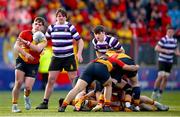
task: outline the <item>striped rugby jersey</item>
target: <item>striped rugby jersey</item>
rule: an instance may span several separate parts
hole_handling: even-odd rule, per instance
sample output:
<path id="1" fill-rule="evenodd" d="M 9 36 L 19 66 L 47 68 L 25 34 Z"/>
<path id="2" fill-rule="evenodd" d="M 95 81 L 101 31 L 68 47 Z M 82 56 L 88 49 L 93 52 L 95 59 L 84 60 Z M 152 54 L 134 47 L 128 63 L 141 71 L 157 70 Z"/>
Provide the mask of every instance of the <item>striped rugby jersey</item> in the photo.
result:
<path id="1" fill-rule="evenodd" d="M 94 49 L 99 52 L 103 54 L 105 54 L 108 49 L 114 49 L 118 50 L 122 48 L 123 48 L 119 42 L 117 38 L 107 35 L 105 36 L 107 37 L 105 37 L 103 42 L 98 41 L 94 38 L 92 41 L 93 45 L 94 45 Z"/>
<path id="2" fill-rule="evenodd" d="M 177 39 L 173 38 L 169 38 L 166 34 L 166 36 L 162 38 L 161 39 L 158 43 L 158 45 L 162 48 L 170 51 L 170 53 L 168 54 L 160 52 L 159 55 L 158 61 L 159 59 L 159 61 L 173 63 L 173 58 L 175 51 L 177 47 Z"/>
<path id="3" fill-rule="evenodd" d="M 52 40 L 52 44 L 53 56 L 61 58 L 68 57 L 74 55 L 73 48 L 73 39 L 75 39 L 77 41 L 81 38 L 79 34 L 76 30 L 75 26 L 68 22 L 65 22 L 65 23 L 61 25 L 62 24 L 57 24 L 51 25 L 49 26 L 45 35 L 46 35 L 47 39 L 51 39 Z"/>

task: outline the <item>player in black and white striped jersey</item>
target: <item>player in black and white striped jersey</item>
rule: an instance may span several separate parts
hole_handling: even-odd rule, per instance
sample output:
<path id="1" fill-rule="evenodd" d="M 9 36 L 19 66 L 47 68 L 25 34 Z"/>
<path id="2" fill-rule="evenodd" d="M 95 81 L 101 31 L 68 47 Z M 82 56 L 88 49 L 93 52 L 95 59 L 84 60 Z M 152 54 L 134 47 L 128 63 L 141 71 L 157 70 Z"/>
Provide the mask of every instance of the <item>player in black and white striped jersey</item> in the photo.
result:
<path id="1" fill-rule="evenodd" d="M 93 33 L 94 31 L 94 40 L 93 38 L 92 42 L 94 46 L 95 51 L 96 49 L 96 53 L 97 57 L 101 56 L 101 55 L 106 53 L 108 49 L 109 50 L 110 49 L 119 50 L 119 52 L 125 52 L 123 47 L 122 46 L 119 42 L 118 39 L 112 36 L 106 34 L 105 29 L 103 26 L 99 25 L 95 27 Z"/>
<path id="2" fill-rule="evenodd" d="M 44 95 L 44 98 L 42 103 L 35 108 L 38 109 L 48 109 L 48 102 L 51 95 L 53 91 L 53 87 L 56 80 L 60 71 L 65 70 L 68 72 L 69 79 L 73 82 L 73 78 L 74 80 L 77 76 L 77 68 L 75 58 L 76 55 L 74 54 L 73 47 L 73 40 L 77 41 L 78 45 L 77 58 L 79 62 L 82 62 L 83 60 L 82 56 L 82 52 L 84 45 L 84 43 L 78 32 L 76 30 L 75 26 L 71 24 L 72 23 L 66 21 L 67 19 L 67 14 L 65 10 L 60 8 L 60 9 L 57 10 L 56 15 L 56 23 L 49 26 L 47 31 L 46 34 L 47 39 L 48 39 L 52 40 L 52 44 L 53 56 L 52 55 L 50 66 L 48 71 L 49 71 L 48 81 L 46 87 Z"/>
<path id="3" fill-rule="evenodd" d="M 173 59 L 174 55 L 179 56 L 180 56 L 180 51 L 177 46 L 177 39 L 173 37 L 175 30 L 171 27 L 170 26 L 167 30 L 166 36 L 162 37 L 160 41 L 158 43 L 155 48 L 155 51 L 157 51 L 159 55 L 158 60 L 158 67 L 159 65 L 158 72 L 158 76 L 155 82 L 154 87 L 154 91 L 152 93 L 152 99 L 157 100 L 159 101 L 163 92 L 164 88 L 165 89 L 167 82 L 167 78 L 169 77 L 173 63 Z"/>

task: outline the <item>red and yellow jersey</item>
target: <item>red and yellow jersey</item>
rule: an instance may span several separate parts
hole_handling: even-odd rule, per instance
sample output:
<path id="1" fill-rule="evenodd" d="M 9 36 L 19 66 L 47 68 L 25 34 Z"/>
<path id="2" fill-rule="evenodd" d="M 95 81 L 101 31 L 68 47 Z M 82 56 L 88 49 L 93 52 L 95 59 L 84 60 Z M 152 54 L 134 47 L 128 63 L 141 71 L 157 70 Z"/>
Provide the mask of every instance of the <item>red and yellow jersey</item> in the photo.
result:
<path id="1" fill-rule="evenodd" d="M 107 66 L 109 73 L 113 68 L 113 66 L 111 62 L 107 60 L 101 59 L 96 59 L 95 62 L 98 62 L 103 64 Z"/>
<path id="2" fill-rule="evenodd" d="M 106 52 L 106 55 L 110 57 L 114 57 L 118 59 L 126 58 L 133 59 L 131 57 L 124 53 L 117 53 L 114 51 L 109 50 L 109 51 Z"/>
<path id="3" fill-rule="evenodd" d="M 38 64 L 39 63 L 40 55 L 42 53 L 39 53 L 30 49 L 30 47 L 26 46 L 28 45 L 22 44 L 20 45 L 22 49 L 26 52 L 30 54 L 35 58 L 33 59 L 35 60 L 31 61 L 26 58 L 25 57 L 25 56 L 20 53 L 19 54 L 19 55 L 26 63 L 31 64 Z M 22 31 L 19 35 L 19 38 L 21 38 L 34 44 L 36 43 L 33 41 L 33 34 L 31 30 L 24 30 L 26 31 Z"/>
<path id="4" fill-rule="evenodd" d="M 107 66 L 109 72 L 112 71 L 113 67 L 114 67 L 113 64 L 114 63 L 118 64 L 121 68 L 122 67 L 126 64 L 122 62 L 122 61 L 112 57 L 107 57 L 103 56 L 105 57 L 102 56 L 101 58 L 96 58 L 98 59 L 93 60 L 93 62 L 98 62 L 103 64 Z"/>

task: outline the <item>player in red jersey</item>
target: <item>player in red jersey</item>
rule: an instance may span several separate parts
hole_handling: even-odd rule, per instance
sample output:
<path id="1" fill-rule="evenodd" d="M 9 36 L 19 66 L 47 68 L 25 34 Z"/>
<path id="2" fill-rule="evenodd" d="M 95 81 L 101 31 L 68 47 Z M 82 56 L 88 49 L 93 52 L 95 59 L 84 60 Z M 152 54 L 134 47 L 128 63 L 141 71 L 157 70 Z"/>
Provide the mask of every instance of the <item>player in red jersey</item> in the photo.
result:
<path id="1" fill-rule="evenodd" d="M 31 106 L 29 96 L 31 92 L 32 88 L 34 84 L 36 75 L 38 70 L 40 55 L 44 48 L 47 44 L 47 41 L 44 35 L 41 31 L 43 30 L 45 26 L 45 22 L 44 18 L 38 17 L 36 17 L 32 25 L 32 30 L 25 30 L 20 33 L 18 37 L 14 46 L 15 51 L 18 53 L 18 56 L 16 60 L 15 77 L 15 83 L 14 87 L 12 91 L 12 112 L 21 112 L 17 105 L 21 87 L 24 82 L 25 87 L 24 88 L 24 93 L 25 109 L 28 110 L 32 107 Z"/>

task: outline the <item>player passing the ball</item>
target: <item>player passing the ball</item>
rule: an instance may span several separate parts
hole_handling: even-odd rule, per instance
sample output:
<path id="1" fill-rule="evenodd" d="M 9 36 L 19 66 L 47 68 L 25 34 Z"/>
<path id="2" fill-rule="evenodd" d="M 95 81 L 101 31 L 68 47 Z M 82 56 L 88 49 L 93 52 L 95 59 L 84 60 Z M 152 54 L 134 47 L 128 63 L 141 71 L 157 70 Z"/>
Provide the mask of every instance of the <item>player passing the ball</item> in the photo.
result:
<path id="1" fill-rule="evenodd" d="M 15 50 L 18 54 L 18 56 L 16 60 L 15 75 L 15 82 L 14 87 L 12 91 L 12 112 L 18 113 L 22 111 L 18 108 L 18 100 L 20 92 L 21 87 L 24 82 L 24 94 L 25 108 L 26 110 L 30 110 L 31 108 L 31 103 L 29 97 L 30 94 L 35 81 L 35 78 L 38 70 L 40 55 L 44 48 L 47 44 L 47 41 L 44 34 L 41 32 L 44 28 L 45 26 L 45 22 L 44 18 L 40 17 L 36 17 L 32 25 L 32 30 L 25 30 L 20 33 L 15 43 L 14 48 Z"/>

